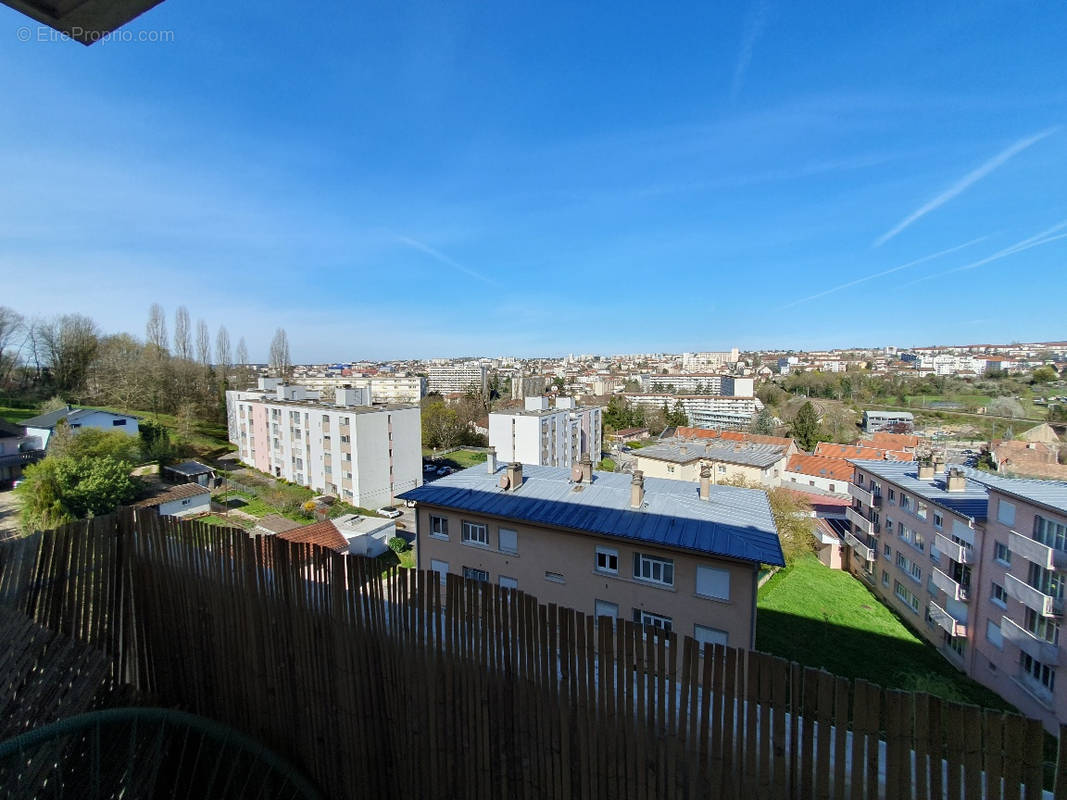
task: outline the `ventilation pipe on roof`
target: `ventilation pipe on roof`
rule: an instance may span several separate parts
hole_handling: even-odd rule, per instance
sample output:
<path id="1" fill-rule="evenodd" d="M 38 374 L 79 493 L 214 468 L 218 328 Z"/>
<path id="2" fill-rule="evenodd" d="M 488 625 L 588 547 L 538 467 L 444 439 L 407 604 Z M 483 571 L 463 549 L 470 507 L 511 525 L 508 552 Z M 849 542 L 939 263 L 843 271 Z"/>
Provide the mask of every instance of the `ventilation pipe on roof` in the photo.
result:
<path id="1" fill-rule="evenodd" d="M 635 470 L 632 477 L 631 484 L 631 495 L 630 504 L 631 508 L 637 509 L 641 508 L 644 502 L 644 481 L 643 472 L 639 470 Z"/>
<path id="2" fill-rule="evenodd" d="M 700 499 L 707 502 L 710 498 L 711 474 L 711 467 L 708 465 L 702 465 L 700 472 Z"/>
<path id="3" fill-rule="evenodd" d="M 488 474 L 494 474 L 497 468 L 496 461 L 496 448 L 491 446 L 487 451 L 487 459 L 486 461 Z"/>

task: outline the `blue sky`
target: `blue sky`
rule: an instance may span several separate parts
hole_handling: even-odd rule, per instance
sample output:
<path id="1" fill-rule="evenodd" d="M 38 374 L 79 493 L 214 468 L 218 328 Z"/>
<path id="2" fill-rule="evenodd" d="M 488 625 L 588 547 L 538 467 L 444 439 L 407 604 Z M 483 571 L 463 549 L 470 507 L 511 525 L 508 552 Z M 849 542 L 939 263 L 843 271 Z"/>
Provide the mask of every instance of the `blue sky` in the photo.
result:
<path id="1" fill-rule="evenodd" d="M 0 271 L 7 276 L 0 302 L 28 314 L 87 313 L 108 330 L 142 333 L 149 303 L 178 306 L 247 340 L 252 359 L 264 359 L 275 326 L 287 327 L 296 361 L 419 356 L 632 352 L 1063 339 L 1067 251 L 1067 2 L 838 4 L 742 3 L 724 14 L 707 3 L 338 3 L 317 19 L 299 2 L 239 4 L 168 0 L 128 26 L 131 31 L 174 31 L 167 43 L 38 41 L 37 25 L 0 7 Z"/>

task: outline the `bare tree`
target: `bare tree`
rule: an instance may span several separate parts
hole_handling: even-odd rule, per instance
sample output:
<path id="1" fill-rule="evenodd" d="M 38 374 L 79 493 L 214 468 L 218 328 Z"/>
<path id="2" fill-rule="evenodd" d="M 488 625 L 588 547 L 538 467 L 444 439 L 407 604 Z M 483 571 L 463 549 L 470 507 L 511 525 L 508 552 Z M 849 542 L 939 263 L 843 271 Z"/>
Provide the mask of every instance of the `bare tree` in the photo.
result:
<path id="1" fill-rule="evenodd" d="M 244 337 L 241 337 L 238 342 L 235 356 L 235 360 L 237 365 L 236 376 L 236 388 L 241 389 L 247 388 L 251 381 L 251 370 L 249 366 L 249 357 L 246 343 Z"/>
<path id="2" fill-rule="evenodd" d="M 284 328 L 278 328 L 275 333 L 270 346 L 270 366 L 273 373 L 284 380 L 288 380 L 291 372 L 291 364 L 289 346 L 287 334 Z"/>
<path id="3" fill-rule="evenodd" d="M 232 363 L 230 343 L 228 332 L 225 326 L 220 326 L 217 333 L 216 340 L 216 362 L 219 366 L 222 378 L 224 382 L 227 380 L 229 369 Z"/>
<path id="4" fill-rule="evenodd" d="M 211 364 L 211 344 L 209 328 L 202 319 L 197 321 L 197 336 L 196 340 L 197 352 L 197 359 L 202 366 L 209 367 Z"/>
<path id="5" fill-rule="evenodd" d="M 100 337 L 96 324 L 91 318 L 74 314 L 62 316 L 41 324 L 38 332 L 46 362 L 51 371 L 57 391 L 65 394 L 80 395 L 86 391 L 85 383 L 89 368 L 98 351 Z"/>
<path id="6" fill-rule="evenodd" d="M 0 305 L 0 385 L 7 384 L 19 359 L 21 344 L 18 348 L 14 347 L 16 337 L 21 334 L 25 326 L 25 319 L 13 309 Z"/>
<path id="7" fill-rule="evenodd" d="M 192 350 L 189 312 L 185 306 L 179 306 L 175 313 L 174 338 L 174 355 L 180 360 L 192 360 Z"/>
<path id="8" fill-rule="evenodd" d="M 168 338 L 165 313 L 161 305 L 154 302 L 150 308 L 148 321 L 146 327 L 146 336 L 148 343 L 157 349 L 157 356 L 161 358 L 168 349 Z"/>

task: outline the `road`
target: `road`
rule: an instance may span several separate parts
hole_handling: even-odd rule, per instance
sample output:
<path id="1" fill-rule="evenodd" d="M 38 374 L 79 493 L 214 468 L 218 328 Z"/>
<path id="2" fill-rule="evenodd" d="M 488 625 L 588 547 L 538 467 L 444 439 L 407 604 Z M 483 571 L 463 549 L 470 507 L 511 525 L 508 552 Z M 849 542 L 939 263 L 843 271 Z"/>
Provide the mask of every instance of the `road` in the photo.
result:
<path id="1" fill-rule="evenodd" d="M 19 532 L 18 521 L 18 508 L 16 503 L 14 491 L 10 490 L 0 491 L 0 542 L 15 535 Z"/>

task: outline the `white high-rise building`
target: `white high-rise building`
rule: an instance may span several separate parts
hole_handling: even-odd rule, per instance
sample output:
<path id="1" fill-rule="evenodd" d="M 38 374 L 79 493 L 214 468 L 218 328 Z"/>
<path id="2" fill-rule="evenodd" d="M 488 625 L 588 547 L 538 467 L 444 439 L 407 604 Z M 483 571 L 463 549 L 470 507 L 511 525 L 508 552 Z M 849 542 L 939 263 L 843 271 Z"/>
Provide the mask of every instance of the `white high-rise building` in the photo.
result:
<path id="1" fill-rule="evenodd" d="M 548 397 L 526 397 L 524 410 L 490 413 L 489 418 L 489 444 L 496 449 L 498 458 L 506 462 L 514 461 L 542 466 L 569 467 L 578 463 L 586 455 L 595 463 L 600 460 L 602 435 L 602 410 L 599 406 L 580 407 L 569 397 L 558 397 L 555 408 L 550 408 Z"/>
<path id="2" fill-rule="evenodd" d="M 227 391 L 228 438 L 238 447 L 240 460 L 260 471 L 332 495 L 355 506 L 374 508 L 390 503 L 397 494 L 422 484 L 421 415 L 418 405 L 397 404 L 370 406 L 370 391 L 365 388 L 336 389 L 333 403 L 321 401 L 317 392 L 310 392 L 299 386 L 267 386 L 255 391 Z"/>
<path id="3" fill-rule="evenodd" d="M 466 362 L 468 363 L 437 365 L 431 366 L 428 371 L 428 391 L 442 394 L 463 393 L 472 388 L 478 392 L 485 392 L 487 384 L 486 378 L 487 372 L 485 365 L 477 362 Z"/>

